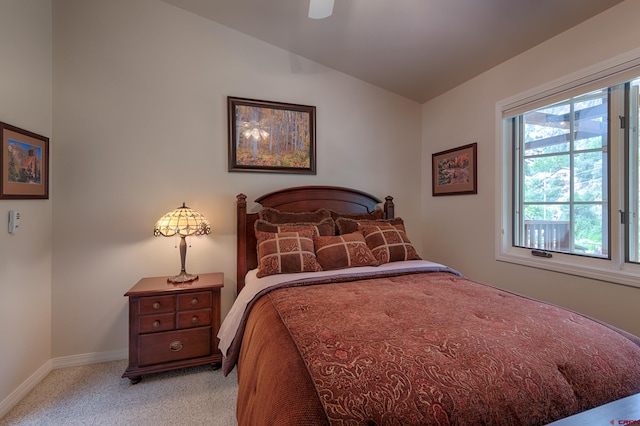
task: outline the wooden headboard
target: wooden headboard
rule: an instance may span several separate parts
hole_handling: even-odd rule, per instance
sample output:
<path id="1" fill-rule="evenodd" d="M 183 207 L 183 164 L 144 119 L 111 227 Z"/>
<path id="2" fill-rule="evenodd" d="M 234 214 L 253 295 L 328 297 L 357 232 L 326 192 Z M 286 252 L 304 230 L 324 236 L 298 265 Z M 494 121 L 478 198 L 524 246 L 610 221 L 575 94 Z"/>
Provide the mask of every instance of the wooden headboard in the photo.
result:
<path id="1" fill-rule="evenodd" d="M 254 201 L 264 207 L 268 207 L 287 212 L 297 212 L 314 211 L 321 208 L 329 209 L 339 213 L 372 213 L 382 201 L 374 196 L 358 190 L 340 187 L 328 186 L 302 186 L 284 189 L 260 196 Z M 237 293 L 241 291 L 244 286 L 245 275 L 248 271 L 257 267 L 257 260 L 256 239 L 253 225 L 258 218 L 258 213 L 247 213 L 246 195 L 240 193 L 237 197 Z M 394 213 L 393 197 L 387 195 L 383 208 L 385 218 L 394 218 Z"/>

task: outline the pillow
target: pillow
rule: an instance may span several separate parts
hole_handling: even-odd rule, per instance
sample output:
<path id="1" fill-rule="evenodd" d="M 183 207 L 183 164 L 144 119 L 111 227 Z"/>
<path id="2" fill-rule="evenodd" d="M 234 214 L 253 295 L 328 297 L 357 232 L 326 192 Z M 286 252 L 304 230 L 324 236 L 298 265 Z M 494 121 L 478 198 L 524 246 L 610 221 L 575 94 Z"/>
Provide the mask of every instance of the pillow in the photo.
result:
<path id="1" fill-rule="evenodd" d="M 323 270 L 340 269 L 349 267 L 364 266 L 378 266 L 378 262 L 367 245 L 361 232 L 355 232 L 350 234 L 335 236 L 314 236 L 313 238 L 315 249 L 317 259 Z"/>
<path id="2" fill-rule="evenodd" d="M 363 234 L 368 247 L 380 264 L 397 261 L 412 260 L 421 260 L 412 244 L 409 240 L 405 232 L 388 223 L 370 224 L 366 222 L 361 222 L 359 229 Z"/>
<path id="3" fill-rule="evenodd" d="M 402 218 L 383 219 L 377 220 L 360 220 L 349 218 L 342 217 L 336 220 L 337 234 L 347 234 L 358 231 L 358 225 L 361 224 L 365 225 L 366 224 L 370 225 L 383 224 L 390 224 L 394 226 L 400 230 L 406 232 Z"/>
<path id="4" fill-rule="evenodd" d="M 257 232 L 258 268 L 257 277 L 260 278 L 265 276 L 283 273 L 312 272 L 322 271 L 322 269 L 315 256 L 313 240 L 311 231 L 307 230 L 308 231 L 276 233 L 262 232 Z"/>
<path id="5" fill-rule="evenodd" d="M 305 230 L 313 230 L 316 235 L 327 236 L 335 234 L 335 224 L 332 218 L 327 218 L 319 222 L 311 223 L 302 222 L 296 223 L 273 223 L 260 219 L 256 220 L 254 226 L 255 232 L 268 232 L 272 233 L 285 232 L 295 232 Z"/>
<path id="6" fill-rule="evenodd" d="M 330 211 L 326 209 L 320 209 L 313 212 L 282 212 L 276 209 L 268 207 L 263 207 L 258 213 L 258 218 L 274 224 L 297 223 L 315 223 L 331 217 Z"/>
<path id="7" fill-rule="evenodd" d="M 339 213 L 334 211 L 330 211 L 332 217 L 335 221 L 341 218 L 346 218 L 356 220 L 379 220 L 384 219 L 384 211 L 376 208 L 373 212 L 369 213 Z"/>

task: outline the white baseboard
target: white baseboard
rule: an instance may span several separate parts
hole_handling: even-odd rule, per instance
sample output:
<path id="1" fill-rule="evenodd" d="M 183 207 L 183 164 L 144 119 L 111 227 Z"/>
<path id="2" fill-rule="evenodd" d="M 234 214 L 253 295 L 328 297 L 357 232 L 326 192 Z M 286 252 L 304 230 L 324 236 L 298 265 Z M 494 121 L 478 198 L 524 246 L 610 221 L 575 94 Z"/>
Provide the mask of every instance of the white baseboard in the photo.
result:
<path id="1" fill-rule="evenodd" d="M 98 352 L 75 355 L 51 359 L 53 369 L 63 368 L 77 366 L 87 365 L 104 362 L 119 360 L 128 358 L 128 349 L 117 350 L 104 352 Z"/>
<path id="2" fill-rule="evenodd" d="M 9 411 L 14 406 L 23 398 L 39 383 L 52 371 L 52 361 L 49 360 L 16 389 L 4 400 L 0 404 L 0 419 L 6 415 Z"/>
<path id="3" fill-rule="evenodd" d="M 86 365 L 97 363 L 126 359 L 128 356 L 128 349 L 121 349 L 112 351 L 91 353 L 55 358 L 48 361 L 35 372 L 6 398 L 0 404 L 0 419 L 3 417 L 54 369 Z"/>

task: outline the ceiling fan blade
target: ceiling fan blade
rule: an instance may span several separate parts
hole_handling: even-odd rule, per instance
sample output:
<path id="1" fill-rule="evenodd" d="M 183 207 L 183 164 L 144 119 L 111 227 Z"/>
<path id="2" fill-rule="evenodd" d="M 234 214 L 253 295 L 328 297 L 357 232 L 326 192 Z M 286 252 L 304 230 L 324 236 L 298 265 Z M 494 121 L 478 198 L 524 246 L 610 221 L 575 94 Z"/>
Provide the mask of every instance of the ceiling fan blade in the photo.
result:
<path id="1" fill-rule="evenodd" d="M 334 4 L 334 0 L 310 0 L 309 11 L 309 18 L 316 19 L 322 19 L 327 17 L 332 14 Z"/>

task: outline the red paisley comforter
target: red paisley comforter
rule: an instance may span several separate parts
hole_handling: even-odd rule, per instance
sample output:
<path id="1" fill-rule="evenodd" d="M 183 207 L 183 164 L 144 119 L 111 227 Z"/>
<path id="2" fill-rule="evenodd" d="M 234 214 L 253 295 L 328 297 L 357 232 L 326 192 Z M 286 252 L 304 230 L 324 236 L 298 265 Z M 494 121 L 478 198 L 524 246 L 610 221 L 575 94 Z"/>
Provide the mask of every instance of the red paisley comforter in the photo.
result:
<path id="1" fill-rule="evenodd" d="M 258 310 L 278 324 L 255 318 L 249 319 L 240 356 L 238 414 L 240 424 L 286 423 L 290 424 L 381 425 L 541 425 L 640 391 L 640 340 L 583 316 L 548 304 L 518 296 L 447 273 L 439 272 L 393 276 L 342 283 L 287 287 L 272 291 L 262 298 Z M 274 359 L 290 367 L 274 367 L 274 360 L 264 353 L 270 345 L 278 355 Z M 273 395 L 255 395 L 260 388 L 268 388 Z M 286 395 L 277 395 L 278 382 Z M 287 378 L 287 371 L 295 371 L 295 377 Z M 294 413 L 292 407 L 301 407 L 301 413 Z M 283 347 L 290 353 L 285 357 Z"/>

